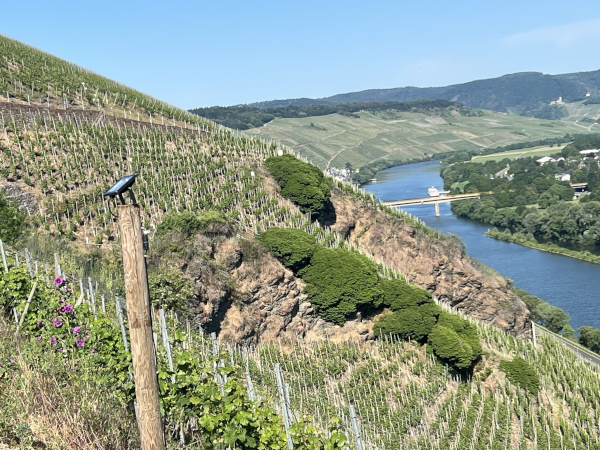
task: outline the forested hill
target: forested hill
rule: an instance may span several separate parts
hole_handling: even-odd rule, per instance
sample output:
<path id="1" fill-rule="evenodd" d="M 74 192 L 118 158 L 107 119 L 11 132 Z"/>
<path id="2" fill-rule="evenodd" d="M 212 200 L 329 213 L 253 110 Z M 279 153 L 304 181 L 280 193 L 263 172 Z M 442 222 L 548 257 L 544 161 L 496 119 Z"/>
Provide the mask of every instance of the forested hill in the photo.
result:
<path id="1" fill-rule="evenodd" d="M 570 102 L 584 99 L 589 92 L 591 101 L 600 96 L 600 70 L 594 71 L 555 75 L 549 75 L 536 72 L 529 72 L 510 74 L 495 78 L 474 81 L 442 87 L 432 87 L 428 88 L 408 87 L 385 89 L 373 89 L 336 95 L 320 99 L 309 99 L 305 98 L 268 101 L 251 104 L 247 106 L 265 109 L 279 108 L 292 105 L 363 102 L 394 101 L 405 101 L 421 99 L 444 99 L 456 101 L 470 107 L 506 112 L 510 110 L 520 114 L 549 119 L 560 117 L 550 117 L 559 107 L 549 108 L 549 103 L 561 97 L 566 101 Z"/>
<path id="2" fill-rule="evenodd" d="M 458 102 L 435 99 L 420 100 L 406 101 L 341 103 L 337 104 L 310 104 L 292 105 L 265 110 L 257 107 L 244 105 L 228 107 L 213 107 L 192 109 L 190 112 L 212 120 L 226 127 L 243 130 L 262 126 L 277 117 L 284 118 L 300 118 L 338 114 L 359 118 L 356 113 L 360 111 L 382 111 L 391 110 L 405 112 L 437 113 L 452 110 L 458 111 L 461 115 L 477 115 L 482 113 L 465 107 Z"/>

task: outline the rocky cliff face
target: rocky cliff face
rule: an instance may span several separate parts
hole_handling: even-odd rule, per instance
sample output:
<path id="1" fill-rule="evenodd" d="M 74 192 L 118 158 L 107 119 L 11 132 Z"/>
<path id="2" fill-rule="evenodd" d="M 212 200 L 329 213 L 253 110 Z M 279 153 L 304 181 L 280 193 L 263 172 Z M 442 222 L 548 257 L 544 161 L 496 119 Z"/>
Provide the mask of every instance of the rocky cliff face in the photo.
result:
<path id="1" fill-rule="evenodd" d="M 235 239 L 218 239 L 211 244 L 204 242 L 201 237 L 196 243 L 204 248 L 205 256 L 191 261 L 185 270 L 196 282 L 196 299 L 193 310 L 205 331 L 218 333 L 222 340 L 248 343 L 274 340 L 279 337 L 294 338 L 298 336 L 313 340 L 328 338 L 334 340 L 367 340 L 373 338 L 372 326 L 377 317 L 358 317 L 341 327 L 324 321 L 317 316 L 303 291 L 303 282 L 255 242 Z M 459 241 L 450 238 L 439 240 L 414 230 L 410 225 L 354 198 L 334 193 L 331 200 L 337 218 L 332 228 L 357 243 L 365 250 L 407 276 L 411 282 L 429 291 L 441 301 L 468 315 L 517 335 L 527 334 L 530 330 L 529 313 L 524 303 L 511 291 L 504 278 L 468 257 Z"/>
<path id="2" fill-rule="evenodd" d="M 370 253 L 378 260 L 383 259 L 386 264 L 405 274 L 411 282 L 429 291 L 441 301 L 472 317 L 518 335 L 530 333 L 529 311 L 526 306 L 510 289 L 505 279 L 487 267 L 465 255 L 462 243 L 451 238 L 440 240 L 434 239 L 421 232 L 417 232 L 407 223 L 382 212 L 373 207 L 348 196 L 333 193 L 332 200 L 336 213 L 336 223 L 331 228 L 341 233 Z"/>
<path id="3" fill-rule="evenodd" d="M 294 339 L 299 336 L 311 340 L 329 339 L 342 341 L 372 339 L 372 321 L 359 318 L 348 322 L 342 327 L 326 322 L 317 316 L 303 291 L 303 282 L 264 249 L 254 242 L 241 242 L 234 239 L 218 239 L 208 246 L 204 237 L 198 237 L 195 243 L 204 249 L 204 253 L 186 264 L 184 268 L 185 273 L 195 281 L 195 297 L 189 308 L 206 333 L 215 332 L 226 342 L 245 343 L 267 342 L 280 338 Z"/>

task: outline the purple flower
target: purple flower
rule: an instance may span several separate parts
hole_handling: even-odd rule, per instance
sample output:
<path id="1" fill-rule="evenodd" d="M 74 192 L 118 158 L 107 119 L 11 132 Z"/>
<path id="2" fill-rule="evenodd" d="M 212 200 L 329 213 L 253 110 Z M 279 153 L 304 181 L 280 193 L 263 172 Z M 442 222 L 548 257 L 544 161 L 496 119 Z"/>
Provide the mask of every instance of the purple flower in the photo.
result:
<path id="1" fill-rule="evenodd" d="M 85 335 L 85 339 L 89 339 L 90 335 L 91 334 L 87 333 Z"/>
<path id="2" fill-rule="evenodd" d="M 92 348 L 91 353 L 91 354 L 96 355 L 97 353 L 94 348 L 93 350 Z"/>
<path id="3" fill-rule="evenodd" d="M 51 343 L 52 345 L 56 345 L 57 343 L 57 339 L 54 337 L 51 338 Z"/>
<path id="4" fill-rule="evenodd" d="M 59 318 L 54 318 L 52 323 L 53 323 L 54 326 L 58 328 L 59 327 L 61 327 L 63 323 L 61 319 Z"/>
<path id="5" fill-rule="evenodd" d="M 79 326 L 75 326 L 77 327 L 74 327 L 73 331 L 73 335 L 77 335 L 81 331 L 81 327 Z"/>
<path id="6" fill-rule="evenodd" d="M 37 323 L 37 327 L 41 327 L 43 321 L 42 320 L 41 318 Z"/>
<path id="7" fill-rule="evenodd" d="M 83 339 L 80 338 L 76 340 L 76 344 L 80 347 L 83 347 L 85 345 Z"/>
<path id="8" fill-rule="evenodd" d="M 73 291 L 69 288 L 67 287 L 65 288 L 66 292 L 70 293 Z"/>
<path id="9" fill-rule="evenodd" d="M 65 283 L 64 279 L 59 276 L 58 276 L 54 279 L 53 286 L 60 286 Z"/>
<path id="10" fill-rule="evenodd" d="M 42 337 L 40 336 L 37 337 L 37 342 L 40 343 L 42 342 Z"/>
<path id="11" fill-rule="evenodd" d="M 59 313 L 61 314 L 65 314 L 70 313 L 73 311 L 73 306 L 69 304 L 66 304 L 59 309 Z"/>

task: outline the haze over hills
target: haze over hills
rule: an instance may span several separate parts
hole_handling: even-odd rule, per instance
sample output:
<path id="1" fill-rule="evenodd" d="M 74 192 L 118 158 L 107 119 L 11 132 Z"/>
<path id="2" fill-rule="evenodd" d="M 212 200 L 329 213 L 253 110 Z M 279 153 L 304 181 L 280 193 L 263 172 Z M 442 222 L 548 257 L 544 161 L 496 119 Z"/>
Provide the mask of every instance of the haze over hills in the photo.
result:
<path id="1" fill-rule="evenodd" d="M 320 99 L 300 98 L 258 102 L 247 105 L 263 109 L 318 104 L 387 101 L 403 101 L 425 99 L 443 99 L 457 101 L 467 106 L 504 112 L 511 111 L 521 114 L 532 115 L 534 110 L 543 105 L 562 97 L 564 101 L 571 102 L 585 99 L 588 93 L 593 99 L 600 94 L 600 70 L 596 71 L 551 75 L 535 72 L 528 72 L 509 74 L 500 77 L 473 81 L 465 83 L 440 87 L 403 87 L 387 89 L 372 89 L 356 92 L 339 94 Z"/>

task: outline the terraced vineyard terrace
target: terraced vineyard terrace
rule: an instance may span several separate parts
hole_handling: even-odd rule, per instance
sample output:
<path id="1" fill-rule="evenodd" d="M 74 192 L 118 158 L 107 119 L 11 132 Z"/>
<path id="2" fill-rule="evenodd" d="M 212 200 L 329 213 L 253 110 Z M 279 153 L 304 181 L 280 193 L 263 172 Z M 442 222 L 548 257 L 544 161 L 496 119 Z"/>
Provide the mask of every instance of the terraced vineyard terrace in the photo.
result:
<path id="1" fill-rule="evenodd" d="M 199 128 L 190 129 L 141 123 L 133 120 L 117 120 L 98 112 L 78 111 L 65 114 L 58 110 L 47 110 L 23 107 L 6 109 L 1 103 L 0 112 L 4 118 L 0 173 L 10 182 L 17 182 L 26 191 L 35 193 L 40 200 L 39 207 L 31 219 L 51 232 L 66 235 L 70 238 L 101 243 L 115 238 L 117 229 L 108 205 L 102 198 L 102 193 L 121 176 L 131 173 L 139 174 L 136 191 L 144 213 L 144 223 L 149 229 L 155 226 L 165 214 L 172 210 L 214 208 L 236 217 L 255 217 L 266 225 L 275 218 L 275 209 L 280 215 L 284 213 L 261 186 L 260 175 L 252 175 L 263 159 L 275 153 L 277 146 L 256 139 L 238 138 L 224 129 Z"/>
<path id="2" fill-rule="evenodd" d="M 22 105 L 35 105 L 66 110 L 72 109 L 102 111 L 107 114 L 122 118 L 127 118 L 156 123 L 168 123 L 176 125 L 203 124 L 208 127 L 208 122 L 186 111 L 166 103 L 76 65 L 0 34 L 0 102 L 9 102 Z"/>
<path id="3" fill-rule="evenodd" d="M 583 133 L 587 131 L 572 122 L 540 120 L 511 114 L 483 111 L 481 116 L 462 116 L 455 112 L 445 115 L 387 111 L 363 111 L 356 114 L 361 118 L 356 118 L 334 114 L 326 116 L 299 118 L 295 119 L 277 118 L 261 127 L 247 130 L 247 134 L 277 140 L 300 153 L 314 164 L 324 169 L 331 166 L 341 168 L 348 162 L 355 168 L 380 160 L 400 161 L 419 160 L 436 153 L 481 150 L 521 142 L 553 137 L 561 137 L 568 133 Z"/>

